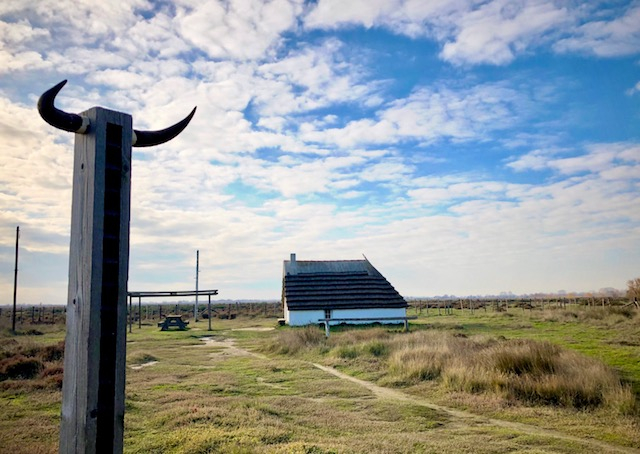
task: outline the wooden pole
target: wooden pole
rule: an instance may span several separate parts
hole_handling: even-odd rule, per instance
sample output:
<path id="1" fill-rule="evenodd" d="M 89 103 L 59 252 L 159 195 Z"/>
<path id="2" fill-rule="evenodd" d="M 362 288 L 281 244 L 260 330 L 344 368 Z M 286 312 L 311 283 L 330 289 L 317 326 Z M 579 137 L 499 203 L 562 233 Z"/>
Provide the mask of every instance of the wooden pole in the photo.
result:
<path id="1" fill-rule="evenodd" d="M 211 312 L 211 296 L 209 293 L 208 298 L 208 331 L 212 331 Z"/>
<path id="2" fill-rule="evenodd" d="M 15 259 L 14 277 L 13 300 L 12 325 L 12 333 L 15 334 L 16 332 L 16 315 L 17 293 L 18 264 L 19 242 L 19 226 L 17 226 L 16 231 Z"/>
<path id="3" fill-rule="evenodd" d="M 90 128 L 86 134 L 77 134 L 75 138 L 68 303 L 59 453 L 122 453 L 123 447 L 128 265 L 129 248 L 130 192 L 132 128 L 130 115 L 97 107 L 80 114 L 90 120 Z"/>
<path id="4" fill-rule="evenodd" d="M 199 250 L 197 250 L 196 253 L 196 291 L 194 309 L 194 319 L 196 323 L 198 320 L 197 316 L 198 314 L 198 299 L 199 277 Z"/>
<path id="5" fill-rule="evenodd" d="M 141 309 L 141 296 L 139 296 L 138 299 L 138 316 L 139 320 L 138 321 L 138 326 L 140 330 L 141 328 L 141 322 L 142 318 Z"/>

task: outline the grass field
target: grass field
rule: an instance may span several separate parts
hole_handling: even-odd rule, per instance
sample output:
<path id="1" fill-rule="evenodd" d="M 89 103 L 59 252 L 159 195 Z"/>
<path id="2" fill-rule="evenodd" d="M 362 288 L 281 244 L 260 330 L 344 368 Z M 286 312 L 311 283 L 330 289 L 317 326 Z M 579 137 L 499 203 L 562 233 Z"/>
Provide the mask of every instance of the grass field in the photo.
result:
<path id="1" fill-rule="evenodd" d="M 574 308 L 503 312 L 454 310 L 453 315 L 421 314 L 407 334 L 394 327 L 334 328 L 328 341 L 320 328 L 276 327 L 276 319 L 255 316 L 213 321 L 213 331 L 207 331 L 207 321 L 192 322 L 188 331 L 161 332 L 151 323 L 128 334 L 125 434 L 125 453 L 483 453 L 524 452 L 528 453 L 633 452 L 640 449 L 640 422 L 637 403 L 640 387 L 640 319 L 637 314 L 598 308 Z M 60 406 L 55 349 L 64 336 L 62 326 L 32 327 L 44 333 L 13 336 L 5 330 L 0 335 L 0 358 L 5 366 L 20 355 L 30 378 L 10 377 L 0 365 L 0 436 L 0 451 L 16 453 L 56 453 Z M 355 382 L 336 375 L 341 372 L 365 382 Z M 333 368 L 334 374 L 320 369 L 313 364 Z M 515 377 L 526 383 L 519 389 Z"/>

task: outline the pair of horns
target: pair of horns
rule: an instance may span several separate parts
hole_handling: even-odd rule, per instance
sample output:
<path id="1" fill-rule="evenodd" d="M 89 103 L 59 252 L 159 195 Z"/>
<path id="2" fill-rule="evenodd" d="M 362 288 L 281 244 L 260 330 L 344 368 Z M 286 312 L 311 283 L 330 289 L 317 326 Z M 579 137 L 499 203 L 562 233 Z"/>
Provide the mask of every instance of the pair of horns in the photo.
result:
<path id="1" fill-rule="evenodd" d="M 46 122 L 55 127 L 66 131 L 83 134 L 85 133 L 89 125 L 89 119 L 76 114 L 68 113 L 56 108 L 54 104 L 55 97 L 68 81 L 64 80 L 42 94 L 38 101 L 38 110 L 41 116 Z M 145 131 L 133 130 L 132 146 L 139 147 L 145 147 L 157 145 L 164 143 L 174 138 L 184 130 L 191 120 L 195 113 L 197 107 L 194 108 L 189 115 L 179 122 L 165 129 L 154 131 Z"/>

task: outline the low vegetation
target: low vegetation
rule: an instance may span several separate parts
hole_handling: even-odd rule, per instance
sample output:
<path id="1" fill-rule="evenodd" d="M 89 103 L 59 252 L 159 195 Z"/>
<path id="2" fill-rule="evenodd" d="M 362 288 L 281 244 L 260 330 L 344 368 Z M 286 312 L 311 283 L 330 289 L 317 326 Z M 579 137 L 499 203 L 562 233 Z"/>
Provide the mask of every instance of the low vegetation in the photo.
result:
<path id="1" fill-rule="evenodd" d="M 14 339 L 3 339 L 0 349 L 0 389 L 21 388 L 29 389 L 38 388 L 49 388 L 56 389 L 61 388 L 62 383 L 63 369 L 64 341 L 51 345 L 40 345 L 27 339 L 19 341 Z"/>
<path id="2" fill-rule="evenodd" d="M 635 308 L 582 308 L 494 311 L 454 309 L 453 314 L 440 316 L 424 311 L 405 334 L 399 326 L 334 327 L 328 340 L 317 325 L 304 328 L 277 327 L 276 316 L 266 319 L 258 306 L 251 315 L 213 320 L 213 331 L 208 331 L 208 319 L 189 323 L 190 330 L 160 332 L 152 321 L 127 334 L 127 377 L 125 431 L 125 453 L 354 453 L 457 452 L 478 453 L 509 452 L 567 453 L 616 451 L 605 446 L 640 449 L 640 421 L 636 400 L 640 392 L 640 321 Z M 0 406 L 0 438 L 13 453 L 56 453 L 61 393 L 52 377 L 60 377 L 63 327 L 26 326 L 16 335 L 0 332 Z M 362 385 L 341 379 L 314 367 L 313 363 L 331 367 L 409 398 L 383 397 Z M 524 423 L 539 431 L 528 432 L 489 423 L 487 418 Z M 424 401 L 482 417 L 467 419 L 424 405 Z M 552 437 L 546 431 L 562 432 L 578 438 Z"/>
<path id="3" fill-rule="evenodd" d="M 446 330 L 424 330 L 401 335 L 393 335 L 383 328 L 357 329 L 333 335 L 328 341 L 316 326 L 283 331 L 266 349 L 282 354 L 311 352 L 332 356 L 358 364 L 358 357 L 363 357 L 367 366 L 382 372 L 379 383 L 399 387 L 416 385 L 424 381 L 435 381 L 447 389 L 472 393 L 493 393 L 511 402 L 516 401 L 523 404 L 550 405 L 583 409 L 602 407 L 623 414 L 632 414 L 635 410 L 635 396 L 628 384 L 623 384 L 618 374 L 610 367 L 597 360 L 545 341 L 497 338 L 484 335 L 468 336 Z"/>

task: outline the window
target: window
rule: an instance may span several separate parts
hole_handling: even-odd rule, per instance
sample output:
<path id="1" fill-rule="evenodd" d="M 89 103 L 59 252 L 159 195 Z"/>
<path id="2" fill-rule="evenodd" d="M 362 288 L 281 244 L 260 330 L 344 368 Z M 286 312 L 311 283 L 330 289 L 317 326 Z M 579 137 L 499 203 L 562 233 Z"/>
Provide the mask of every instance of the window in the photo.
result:
<path id="1" fill-rule="evenodd" d="M 324 311 L 324 315 L 326 319 L 330 319 L 331 317 L 331 310 L 329 309 L 325 309 Z"/>

